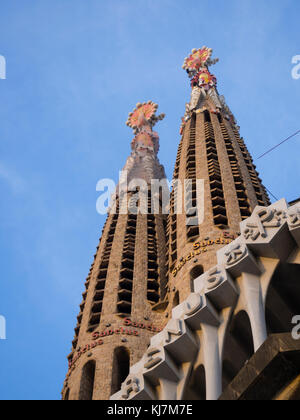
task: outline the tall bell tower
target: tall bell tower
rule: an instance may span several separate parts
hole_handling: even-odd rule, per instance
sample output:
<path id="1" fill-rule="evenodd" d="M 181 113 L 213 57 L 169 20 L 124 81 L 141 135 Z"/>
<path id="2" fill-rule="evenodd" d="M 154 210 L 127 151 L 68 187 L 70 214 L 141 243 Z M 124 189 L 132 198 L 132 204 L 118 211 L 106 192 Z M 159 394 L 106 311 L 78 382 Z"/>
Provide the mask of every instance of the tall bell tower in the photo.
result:
<path id="1" fill-rule="evenodd" d="M 153 212 L 150 186 L 153 179 L 163 182 L 166 178 L 164 169 L 158 160 L 159 136 L 153 129 L 154 125 L 164 118 L 164 114 L 156 115 L 158 105 L 150 101 L 146 103 L 139 103 L 133 112 L 129 114 L 127 125 L 133 129 L 135 136 L 131 144 L 132 151 L 121 174 L 120 181 L 106 221 L 93 263 L 86 281 L 73 341 L 71 353 L 68 357 L 69 367 L 62 394 L 64 400 L 96 400 L 109 399 L 110 395 L 119 390 L 122 382 L 128 374 L 130 365 L 137 362 L 149 345 L 151 337 L 162 328 L 161 314 L 154 309 L 165 296 L 167 280 L 165 254 L 166 234 L 166 217 L 161 211 Z M 158 208 L 160 200 L 158 196 Z"/>
<path id="2" fill-rule="evenodd" d="M 238 125 L 223 96 L 219 95 L 216 78 L 208 68 L 219 60 L 211 58 L 212 50 L 204 46 L 199 49 L 194 49 L 184 61 L 183 68 L 187 73 L 191 86 L 191 100 L 186 104 L 185 112 L 180 129 L 181 139 L 178 149 L 173 178 L 173 189 L 171 199 L 171 209 L 168 221 L 168 248 L 167 252 L 170 298 L 170 309 L 178 303 L 183 301 L 193 290 L 193 280 L 207 270 L 216 264 L 216 251 L 239 236 L 239 223 L 250 216 L 256 205 L 264 206 L 269 204 L 269 199 L 249 152 L 240 134 Z M 177 211 L 181 205 L 181 189 L 185 183 L 184 211 Z"/>

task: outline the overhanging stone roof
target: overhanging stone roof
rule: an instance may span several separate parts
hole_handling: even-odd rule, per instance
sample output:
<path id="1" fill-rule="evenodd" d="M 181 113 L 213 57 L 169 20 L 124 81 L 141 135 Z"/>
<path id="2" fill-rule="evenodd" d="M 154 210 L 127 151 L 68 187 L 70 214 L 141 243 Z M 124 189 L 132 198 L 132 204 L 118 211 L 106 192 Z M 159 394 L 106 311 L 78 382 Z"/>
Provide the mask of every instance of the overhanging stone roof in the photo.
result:
<path id="1" fill-rule="evenodd" d="M 279 391 L 292 381 L 299 374 L 300 360 L 300 340 L 294 340 L 290 333 L 271 335 L 253 356 L 224 391 L 218 400 L 271 400 L 277 395 Z M 299 399 L 300 393 L 299 387 L 296 395 L 291 391 L 291 399 Z"/>

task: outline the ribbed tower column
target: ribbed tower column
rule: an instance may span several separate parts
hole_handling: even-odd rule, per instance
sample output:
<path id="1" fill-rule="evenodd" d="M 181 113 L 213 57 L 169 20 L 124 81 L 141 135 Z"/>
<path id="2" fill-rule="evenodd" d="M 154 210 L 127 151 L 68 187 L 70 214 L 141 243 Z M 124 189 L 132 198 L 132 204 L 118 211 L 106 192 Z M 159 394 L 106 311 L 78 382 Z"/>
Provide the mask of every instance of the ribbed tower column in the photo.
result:
<path id="1" fill-rule="evenodd" d="M 168 221 L 168 248 L 167 253 L 169 276 L 169 310 L 188 296 L 192 290 L 192 280 L 216 264 L 216 251 L 239 235 L 239 222 L 250 216 L 256 205 L 268 205 L 269 201 L 266 191 L 256 171 L 251 157 L 239 133 L 239 128 L 223 97 L 219 96 L 216 85 L 217 81 L 207 68 L 219 60 L 211 60 L 212 50 L 205 47 L 198 50 L 193 50 L 190 56 L 186 58 L 183 67 L 187 72 L 191 82 L 192 92 L 190 101 L 186 106 L 186 110 L 181 127 L 182 138 L 178 150 L 174 173 L 174 181 L 179 181 L 182 186 L 186 183 L 192 188 L 185 196 L 187 211 L 176 215 L 176 204 L 181 191 L 174 186 L 171 198 L 171 211 Z M 196 196 L 197 179 L 201 188 Z M 198 205 L 198 211 L 189 211 Z"/>
<path id="2" fill-rule="evenodd" d="M 132 142 L 132 152 L 125 165 L 110 212 L 107 218 L 89 275 L 85 284 L 86 288 L 80 308 L 72 351 L 68 357 L 69 369 L 63 388 L 63 399 L 78 400 L 97 400 L 106 399 L 119 390 L 129 371 L 129 367 L 140 359 L 149 345 L 151 337 L 163 327 L 163 316 L 157 310 L 166 293 L 166 239 L 165 235 L 166 217 L 161 211 L 157 214 L 153 214 L 150 187 L 152 179 L 161 181 L 166 178 L 164 169 L 157 157 L 159 146 L 159 136 L 152 129 L 156 122 L 163 119 L 164 115 L 155 116 L 157 105 L 151 102 L 138 104 L 133 113 L 129 114 L 128 125 L 134 129 L 135 137 Z"/>

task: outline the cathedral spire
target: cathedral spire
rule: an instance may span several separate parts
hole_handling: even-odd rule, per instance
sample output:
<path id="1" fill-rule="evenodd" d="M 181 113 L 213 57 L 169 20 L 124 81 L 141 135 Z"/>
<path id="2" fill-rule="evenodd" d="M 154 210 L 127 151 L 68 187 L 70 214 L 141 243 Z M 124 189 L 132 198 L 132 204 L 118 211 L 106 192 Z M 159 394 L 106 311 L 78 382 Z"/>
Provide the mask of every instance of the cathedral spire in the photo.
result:
<path id="1" fill-rule="evenodd" d="M 212 59 L 212 49 L 204 46 L 199 49 L 194 49 L 184 60 L 183 69 L 187 72 L 191 85 L 191 101 L 186 104 L 185 111 L 180 130 L 182 137 L 178 150 L 173 179 L 181 185 L 186 181 L 192 190 L 185 199 L 185 214 L 176 214 L 177 190 L 173 188 L 171 202 L 171 213 L 169 219 L 169 265 L 171 290 L 174 290 L 174 296 L 169 296 L 172 302 L 178 290 L 180 302 L 190 291 L 190 281 L 203 270 L 209 269 L 216 262 L 216 252 L 226 241 L 230 241 L 239 234 L 239 222 L 250 216 L 256 205 L 269 205 L 269 200 L 266 191 L 262 184 L 246 146 L 239 133 L 239 127 L 223 96 L 218 95 L 216 76 L 210 72 L 210 66 L 217 63 L 218 59 Z M 202 190 L 197 188 L 200 180 L 202 181 Z"/>
<path id="2" fill-rule="evenodd" d="M 133 111 L 129 113 L 128 119 L 126 124 L 133 129 L 136 135 L 139 131 L 143 131 L 147 127 L 151 129 L 151 130 L 158 121 L 164 119 L 165 114 L 155 115 L 159 105 L 151 101 L 146 102 L 148 103 L 138 103 Z"/>
<path id="3" fill-rule="evenodd" d="M 162 213 L 158 189 L 158 212 L 153 211 L 152 191 L 149 187 L 152 180 L 162 180 L 166 178 L 164 168 L 159 162 L 157 155 L 159 148 L 159 136 L 153 129 L 156 123 L 164 118 L 164 114 L 156 115 L 158 105 L 151 101 L 139 103 L 129 115 L 127 125 L 133 129 L 134 135 L 131 145 L 131 152 L 121 173 L 120 179 L 102 234 L 87 281 L 81 304 L 72 347 L 72 351 L 68 357 L 69 367 L 63 390 L 63 398 L 74 400 L 108 399 L 111 395 L 120 389 L 121 384 L 128 374 L 130 365 L 134 365 L 146 350 L 152 336 L 164 326 L 164 318 L 160 312 L 164 308 L 167 289 L 166 262 L 166 215 Z"/>
<path id="4" fill-rule="evenodd" d="M 217 84 L 217 79 L 209 70 L 209 66 L 216 64 L 219 60 L 219 58 L 213 59 L 211 57 L 213 50 L 205 46 L 199 49 L 193 49 L 191 53 L 184 61 L 183 68 L 187 73 L 190 80 L 191 87 L 192 89 L 190 102 L 186 106 L 186 111 L 184 116 L 182 119 L 182 123 L 180 131 L 182 135 L 185 124 L 191 117 L 193 112 L 204 107 L 206 105 L 208 109 L 214 112 L 218 112 L 222 107 L 216 88 Z M 206 101 L 209 97 L 210 101 Z"/>
<path id="5" fill-rule="evenodd" d="M 122 172 L 119 187 L 122 186 L 122 191 L 127 191 L 127 187 L 133 180 L 143 180 L 150 184 L 152 179 L 156 179 L 160 180 L 166 178 L 165 172 L 163 167 L 159 162 L 157 155 L 159 150 L 159 135 L 153 128 L 157 122 L 164 119 L 165 114 L 156 115 L 158 105 L 151 101 L 142 103 L 138 103 L 133 111 L 129 113 L 128 119 L 126 123 L 130 128 L 132 128 L 135 135 L 131 143 L 132 152 L 128 158 Z"/>

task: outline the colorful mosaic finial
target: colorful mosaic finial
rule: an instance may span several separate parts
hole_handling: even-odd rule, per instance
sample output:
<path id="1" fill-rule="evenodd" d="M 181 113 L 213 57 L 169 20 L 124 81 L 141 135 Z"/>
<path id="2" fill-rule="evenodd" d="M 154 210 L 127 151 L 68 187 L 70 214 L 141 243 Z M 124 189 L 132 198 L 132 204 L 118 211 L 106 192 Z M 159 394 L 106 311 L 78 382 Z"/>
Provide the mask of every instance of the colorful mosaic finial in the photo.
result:
<path id="1" fill-rule="evenodd" d="M 191 82 L 192 87 L 197 86 L 201 87 L 208 88 L 216 86 L 217 82 L 217 81 L 216 77 L 207 70 L 205 69 L 199 69 L 201 70 L 192 77 Z"/>
<path id="2" fill-rule="evenodd" d="M 182 123 L 180 128 L 180 132 L 182 135 L 186 122 L 191 118 L 192 112 L 203 107 L 206 99 L 209 94 L 212 104 L 213 102 L 213 111 L 221 107 L 216 90 L 217 80 L 215 76 L 209 72 L 208 67 L 218 62 L 220 59 L 211 59 L 213 49 L 204 46 L 199 49 L 193 49 L 191 53 L 184 61 L 183 68 L 187 73 L 191 83 L 192 90 L 190 102 L 186 106 L 185 116 L 182 119 Z"/>
<path id="3" fill-rule="evenodd" d="M 155 115 L 158 108 L 157 104 L 151 101 L 143 103 L 138 103 L 134 111 L 130 113 L 126 124 L 133 129 L 135 136 L 131 144 L 134 151 L 141 155 L 148 151 L 153 152 L 157 155 L 159 148 L 159 137 L 157 133 L 153 131 L 154 125 L 159 121 L 164 119 L 165 114 Z"/>
<path id="4" fill-rule="evenodd" d="M 207 90 L 217 85 L 217 80 L 215 76 L 211 74 L 208 70 L 208 66 L 212 65 L 219 61 L 218 59 L 211 60 L 211 57 L 213 50 L 204 46 L 199 49 L 193 49 L 190 55 L 184 59 L 183 69 L 187 71 L 188 75 L 191 80 L 191 84 L 192 88 L 196 87 L 203 88 Z"/>
<path id="5" fill-rule="evenodd" d="M 157 122 L 165 117 L 165 114 L 155 115 L 158 108 L 157 104 L 151 101 L 146 102 L 148 103 L 138 103 L 135 108 L 133 112 L 129 113 L 129 116 L 126 124 L 133 129 L 135 133 L 143 127 L 148 125 L 152 128 Z"/>
<path id="6" fill-rule="evenodd" d="M 206 67 L 207 67 L 214 64 L 220 60 L 216 59 L 212 60 L 211 57 L 213 51 L 212 49 L 205 46 L 201 47 L 203 48 L 197 49 L 193 49 L 191 54 L 187 57 L 185 58 L 184 63 L 182 67 L 189 72 L 198 72 L 201 68 Z"/>

